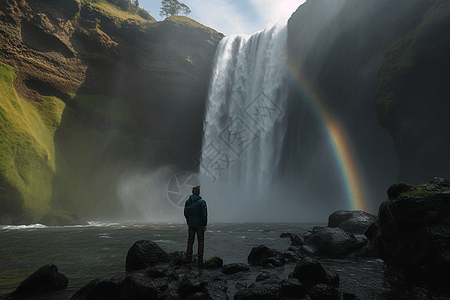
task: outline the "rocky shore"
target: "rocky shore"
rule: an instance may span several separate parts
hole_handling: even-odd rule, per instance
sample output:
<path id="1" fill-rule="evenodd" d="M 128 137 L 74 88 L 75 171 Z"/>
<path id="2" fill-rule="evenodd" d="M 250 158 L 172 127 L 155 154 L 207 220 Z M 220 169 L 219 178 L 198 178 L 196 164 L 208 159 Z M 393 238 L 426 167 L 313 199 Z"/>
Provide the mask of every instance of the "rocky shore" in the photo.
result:
<path id="1" fill-rule="evenodd" d="M 447 272 L 450 261 L 448 253 L 450 228 L 450 182 L 442 178 L 433 178 L 430 182 L 416 186 L 400 183 L 392 185 L 388 191 L 389 199 L 380 205 L 378 217 L 359 211 L 338 211 L 330 215 L 328 226 L 311 228 L 302 232 L 288 232 L 281 234 L 280 238 L 290 238 L 291 246 L 283 252 L 261 245 L 251 249 L 246 263 L 232 263 L 224 265 L 221 257 L 213 257 L 199 265 L 197 261 L 187 262 L 184 252 L 167 253 L 155 242 L 147 240 L 136 241 L 128 251 L 124 272 L 108 279 L 93 279 L 71 296 L 70 300 L 133 299 L 237 299 L 334 299 L 338 300 L 355 299 L 367 300 L 374 299 L 408 299 L 441 300 L 450 299 Z M 49 265 L 41 268 L 21 283 L 15 291 L 7 295 L 0 296 L 0 299 L 33 299 L 36 295 L 66 289 L 68 282 L 67 277 L 59 273 L 56 266 Z M 360 276 L 356 278 L 336 268 L 341 262 L 352 263 L 357 267 L 362 266 L 367 260 L 384 264 L 384 276 Z"/>

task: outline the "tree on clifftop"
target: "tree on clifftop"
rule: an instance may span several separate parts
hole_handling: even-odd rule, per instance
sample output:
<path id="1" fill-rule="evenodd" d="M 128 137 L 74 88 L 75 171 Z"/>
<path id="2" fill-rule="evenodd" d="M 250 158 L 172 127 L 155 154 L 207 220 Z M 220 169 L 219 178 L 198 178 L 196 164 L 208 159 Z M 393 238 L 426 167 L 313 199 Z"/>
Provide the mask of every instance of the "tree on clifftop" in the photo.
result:
<path id="1" fill-rule="evenodd" d="M 187 16 L 191 11 L 188 6 L 183 3 L 181 3 L 177 0 L 162 0 L 161 5 L 160 16 L 163 17 L 167 17 L 181 13 Z"/>

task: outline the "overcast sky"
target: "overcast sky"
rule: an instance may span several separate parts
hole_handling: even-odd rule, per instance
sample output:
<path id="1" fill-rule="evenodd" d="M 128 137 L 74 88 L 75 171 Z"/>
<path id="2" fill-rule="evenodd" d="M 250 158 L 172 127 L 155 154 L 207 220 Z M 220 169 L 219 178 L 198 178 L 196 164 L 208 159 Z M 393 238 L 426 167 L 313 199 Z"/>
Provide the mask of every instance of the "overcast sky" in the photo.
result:
<path id="1" fill-rule="evenodd" d="M 189 6 L 192 12 L 189 17 L 228 36 L 232 34 L 252 34 L 267 27 L 276 23 L 285 23 L 291 15 L 305 0 L 178 0 Z M 139 0 L 140 7 L 146 10 L 158 21 L 164 20 L 159 15 L 160 12 L 161 0 Z"/>

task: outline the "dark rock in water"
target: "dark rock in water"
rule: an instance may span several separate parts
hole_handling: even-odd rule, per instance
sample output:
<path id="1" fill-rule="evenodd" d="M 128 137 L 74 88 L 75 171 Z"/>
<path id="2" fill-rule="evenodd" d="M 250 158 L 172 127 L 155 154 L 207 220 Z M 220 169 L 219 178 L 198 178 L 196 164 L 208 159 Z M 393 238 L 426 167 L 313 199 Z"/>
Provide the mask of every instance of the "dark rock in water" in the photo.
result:
<path id="1" fill-rule="evenodd" d="M 366 231 L 366 235 L 371 238 L 372 243 L 387 266 L 385 274 L 387 280 L 393 285 L 400 284 L 410 286 L 423 286 L 435 292 L 450 295 L 450 287 L 448 283 L 448 271 L 450 267 L 450 190 L 448 181 L 440 178 L 434 178 L 430 183 L 403 189 L 411 192 L 394 195 L 395 199 L 390 199 L 380 205 L 378 216 L 378 223 Z"/>
<path id="2" fill-rule="evenodd" d="M 158 299 L 158 291 L 151 279 L 143 274 L 137 273 L 133 273 L 135 274 L 131 274 L 124 279 L 120 285 L 120 293 L 118 299 L 121 300 L 131 300 Z"/>
<path id="3" fill-rule="evenodd" d="M 323 283 L 335 286 L 339 286 L 339 276 L 329 271 L 318 261 L 310 257 L 306 257 L 297 263 L 292 274 L 292 277 L 298 279 L 300 283 L 301 283 L 308 287 Z"/>
<path id="4" fill-rule="evenodd" d="M 282 254 L 276 250 L 267 247 L 263 245 L 259 245 L 261 246 L 254 247 L 248 257 L 248 264 L 256 266 L 267 266 L 270 264 L 273 266 L 280 266 L 284 265 L 284 259 Z"/>
<path id="5" fill-rule="evenodd" d="M 105 280 L 95 279 L 90 282 L 77 291 L 69 300 L 113 300 L 118 299 L 120 290 L 118 283 L 111 281 Z"/>
<path id="6" fill-rule="evenodd" d="M 284 238 L 288 237 L 288 238 L 292 239 L 293 234 L 291 233 L 281 233 L 280 236 L 280 238 Z"/>
<path id="7" fill-rule="evenodd" d="M 306 242 L 305 238 L 301 237 L 303 236 L 297 235 L 293 235 L 291 238 L 291 246 L 303 246 Z"/>
<path id="8" fill-rule="evenodd" d="M 345 232 L 345 231 L 339 228 L 335 228 L 325 227 L 315 233 L 308 239 L 307 244 L 302 248 L 306 251 L 312 254 L 317 255 L 321 255 L 326 256 L 332 258 L 343 258 L 347 256 L 357 250 L 365 246 L 366 242 L 357 239 L 353 234 Z"/>
<path id="9" fill-rule="evenodd" d="M 170 260 L 173 265 L 178 266 L 188 263 L 185 252 L 180 251 L 176 251 L 169 254 L 170 256 Z"/>
<path id="10" fill-rule="evenodd" d="M 306 288 L 298 279 L 294 278 L 287 278 L 282 280 L 281 284 L 282 288 L 281 296 L 283 297 L 294 298 L 303 298 L 306 294 L 307 289 Z"/>
<path id="11" fill-rule="evenodd" d="M 150 268 L 145 271 L 145 275 L 151 278 L 161 278 L 167 276 L 166 272 L 167 270 L 160 269 L 153 267 L 151 268 Z"/>
<path id="12" fill-rule="evenodd" d="M 187 276 L 183 277 L 178 285 L 178 292 L 182 297 L 186 297 L 190 295 L 192 295 L 198 292 L 204 292 L 207 282 L 203 281 L 197 277 L 190 276 Z"/>
<path id="13" fill-rule="evenodd" d="M 147 240 L 140 240 L 135 243 L 129 250 L 126 259 L 126 270 L 129 271 L 144 269 L 155 266 L 159 263 L 170 262 L 170 255 L 161 248 L 155 243 L 151 241 Z"/>
<path id="14" fill-rule="evenodd" d="M 340 298 L 339 293 L 337 289 L 329 285 L 325 284 L 322 284 L 324 283 L 313 286 L 309 293 L 311 300 L 340 300 Z"/>
<path id="15" fill-rule="evenodd" d="M 222 272 L 227 275 L 229 275 L 244 271 L 248 271 L 249 270 L 249 266 L 247 264 L 241 263 L 233 263 L 225 265 L 222 268 Z"/>
<path id="16" fill-rule="evenodd" d="M 257 283 L 253 283 L 249 288 L 238 291 L 234 296 L 235 300 L 266 300 L 275 299 L 273 300 L 279 299 L 282 289 L 281 284 L 275 284 L 271 283 L 267 284 Z"/>
<path id="17" fill-rule="evenodd" d="M 227 291 L 228 287 L 227 286 L 227 281 L 219 278 L 214 278 L 210 280 L 205 288 L 206 293 L 208 296 L 210 300 L 228 300 Z"/>
<path id="18" fill-rule="evenodd" d="M 45 214 L 39 221 L 40 224 L 48 226 L 68 226 L 81 225 L 85 225 L 88 223 L 82 222 L 80 221 L 78 216 L 75 214 L 60 210 L 56 210 Z"/>
<path id="19" fill-rule="evenodd" d="M 328 223 L 328 227 L 338 227 L 344 230 L 344 231 L 356 234 L 363 234 L 367 227 L 371 224 L 377 220 L 377 217 L 366 212 L 358 210 L 350 211 L 344 210 L 340 210 L 333 213 L 329 216 Z"/>
<path id="20" fill-rule="evenodd" d="M 20 284 L 15 291 L 9 294 L 4 296 L 5 299 L 12 299 L 36 295 L 49 292 L 53 292 L 63 290 L 67 288 L 68 284 L 68 278 L 64 275 L 58 272 L 58 268 L 54 264 L 50 264 L 40 268 L 22 282 Z"/>
<path id="21" fill-rule="evenodd" d="M 204 262 L 203 267 L 206 269 L 215 269 L 222 268 L 223 264 L 223 260 L 219 257 L 215 256 Z"/>

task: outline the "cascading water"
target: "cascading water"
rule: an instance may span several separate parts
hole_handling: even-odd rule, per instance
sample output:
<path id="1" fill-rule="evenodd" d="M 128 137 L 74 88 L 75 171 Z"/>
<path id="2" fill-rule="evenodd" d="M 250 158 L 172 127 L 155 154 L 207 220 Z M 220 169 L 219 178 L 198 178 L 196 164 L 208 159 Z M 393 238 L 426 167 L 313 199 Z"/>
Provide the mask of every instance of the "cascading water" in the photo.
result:
<path id="1" fill-rule="evenodd" d="M 342 207 L 343 193 L 337 170 L 327 140 L 326 133 L 319 119 L 305 100 L 301 89 L 285 67 L 284 52 L 287 35 L 287 26 L 276 25 L 272 28 L 258 32 L 251 36 L 230 36 L 221 41 L 216 53 L 204 124 L 204 136 L 202 154 L 199 160 L 202 186 L 202 193 L 208 201 L 213 220 L 226 222 L 233 221 L 294 221 L 298 222 L 315 221 Z"/>

